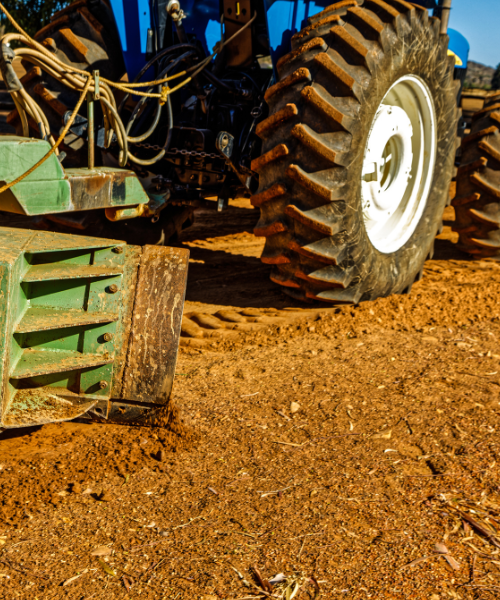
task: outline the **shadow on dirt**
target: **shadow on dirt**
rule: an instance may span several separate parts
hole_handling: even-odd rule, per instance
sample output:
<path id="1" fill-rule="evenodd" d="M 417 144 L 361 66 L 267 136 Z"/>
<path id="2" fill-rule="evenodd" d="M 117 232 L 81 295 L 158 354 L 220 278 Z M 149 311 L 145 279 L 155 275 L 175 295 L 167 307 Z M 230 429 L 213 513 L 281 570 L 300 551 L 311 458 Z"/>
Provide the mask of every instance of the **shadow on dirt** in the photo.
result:
<path id="1" fill-rule="evenodd" d="M 434 243 L 434 255 L 432 259 L 433 261 L 452 260 L 457 260 L 469 262 L 474 260 L 474 258 L 458 249 L 456 244 L 448 239 L 441 239 L 437 238 Z"/>

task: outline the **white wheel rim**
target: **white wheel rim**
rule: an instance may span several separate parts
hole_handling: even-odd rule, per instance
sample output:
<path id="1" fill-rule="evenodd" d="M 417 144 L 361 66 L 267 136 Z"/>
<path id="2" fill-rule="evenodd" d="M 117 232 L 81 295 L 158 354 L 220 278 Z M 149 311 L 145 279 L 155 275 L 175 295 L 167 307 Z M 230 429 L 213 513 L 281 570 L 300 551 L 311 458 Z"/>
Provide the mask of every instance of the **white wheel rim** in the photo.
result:
<path id="1" fill-rule="evenodd" d="M 414 75 L 407 75 L 397 80 L 388 91 L 381 103 L 372 122 L 364 153 L 361 187 L 363 217 L 366 230 L 372 245 L 382 253 L 395 252 L 407 242 L 417 227 L 426 205 L 434 172 L 437 145 L 436 114 L 433 100 L 429 89 L 422 79 Z"/>

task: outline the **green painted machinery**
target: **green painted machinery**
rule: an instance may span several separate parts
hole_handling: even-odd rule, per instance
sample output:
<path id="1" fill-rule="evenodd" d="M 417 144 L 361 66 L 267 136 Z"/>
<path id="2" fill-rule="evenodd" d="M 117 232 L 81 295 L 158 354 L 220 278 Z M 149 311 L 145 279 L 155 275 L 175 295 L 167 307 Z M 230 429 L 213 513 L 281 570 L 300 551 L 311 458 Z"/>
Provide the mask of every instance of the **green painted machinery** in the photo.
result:
<path id="1" fill-rule="evenodd" d="M 115 422 L 144 422 L 163 410 L 168 403 L 174 375 L 187 276 L 188 251 L 160 246 L 128 246 L 122 241 L 0 226 L 0 427 L 13 428 L 69 420 L 85 415 Z M 40 168 L 0 196 L 0 210 L 29 215 L 57 213 L 76 210 L 81 206 L 117 211 L 139 213 L 147 208 L 149 199 L 135 175 L 128 171 L 102 168 L 64 170 L 53 154 Z M 0 139 L 0 181 L 8 183 L 27 170 L 50 150 L 46 141 L 6 136 Z"/>
<path id="2" fill-rule="evenodd" d="M 136 211 L 130 216 L 137 216 L 149 202 L 149 198 L 135 174 L 129 170 L 104 167 L 95 167 L 91 169 L 64 169 L 54 153 L 44 163 L 21 181 L 0 195 L 0 210 L 31 216 L 104 208 L 109 210 Z M 10 183 L 27 171 L 49 152 L 51 146 L 47 141 L 15 136 L 1 136 L 0 141 L 0 183 Z"/>

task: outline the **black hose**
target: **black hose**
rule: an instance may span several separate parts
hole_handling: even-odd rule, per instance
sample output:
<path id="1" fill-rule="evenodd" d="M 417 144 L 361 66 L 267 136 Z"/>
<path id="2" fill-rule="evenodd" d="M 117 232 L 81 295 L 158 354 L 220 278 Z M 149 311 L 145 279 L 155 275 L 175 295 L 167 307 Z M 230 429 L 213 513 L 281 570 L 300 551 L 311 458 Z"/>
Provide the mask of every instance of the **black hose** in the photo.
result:
<path id="1" fill-rule="evenodd" d="M 166 140 L 163 149 L 166 152 L 170 146 L 172 138 L 173 132 L 173 112 L 171 99 L 169 94 L 167 101 L 168 121 L 168 131 Z"/>
<path id="2" fill-rule="evenodd" d="M 162 58 L 168 54 L 172 53 L 185 48 L 189 48 L 194 51 L 199 52 L 199 48 L 192 44 L 188 44 L 178 44 L 165 49 L 160 52 L 154 57 L 144 66 L 136 77 L 133 82 L 134 83 L 138 82 L 139 80 L 155 62 Z"/>
<path id="3" fill-rule="evenodd" d="M 144 105 L 150 98 L 146 97 L 142 97 L 134 108 L 132 114 L 129 118 L 126 128 L 127 135 L 128 135 L 137 117 L 138 113 Z M 187 58 L 193 52 L 191 51 L 185 53 L 179 57 L 171 63 L 162 71 L 158 77 L 160 79 L 164 77 L 181 62 Z M 152 91 L 154 87 L 148 88 L 148 93 Z M 156 123 L 155 128 L 159 120 L 159 116 L 158 119 L 155 119 Z M 143 139 L 137 141 L 145 139 L 144 134 L 140 136 Z M 158 86 L 160 92 L 161 86 Z M 151 130 L 150 136 L 153 130 Z"/>
<path id="4" fill-rule="evenodd" d="M 139 136 L 135 137 L 128 136 L 128 141 L 131 143 L 139 143 L 143 141 L 149 137 L 153 133 L 157 126 L 161 117 L 162 107 L 158 100 L 157 108 L 156 107 L 154 119 L 151 125 L 147 131 Z M 127 127 L 127 135 L 133 123 L 129 121 L 129 125 Z"/>
<path id="5" fill-rule="evenodd" d="M 238 90 L 228 85 L 213 74 L 211 71 L 206 70 L 201 73 L 214 85 L 219 88 L 232 93 L 238 93 Z"/>
<path id="6" fill-rule="evenodd" d="M 185 48 L 189 48 L 198 52 L 200 50 L 195 46 L 191 44 L 178 44 L 163 50 L 154 57 L 142 68 L 138 74 L 134 79 L 132 83 L 137 83 L 144 75 L 155 62 L 166 56 L 171 53 Z M 118 108 L 118 112 L 121 113 L 124 105 L 131 93 L 127 93 L 122 100 Z"/>

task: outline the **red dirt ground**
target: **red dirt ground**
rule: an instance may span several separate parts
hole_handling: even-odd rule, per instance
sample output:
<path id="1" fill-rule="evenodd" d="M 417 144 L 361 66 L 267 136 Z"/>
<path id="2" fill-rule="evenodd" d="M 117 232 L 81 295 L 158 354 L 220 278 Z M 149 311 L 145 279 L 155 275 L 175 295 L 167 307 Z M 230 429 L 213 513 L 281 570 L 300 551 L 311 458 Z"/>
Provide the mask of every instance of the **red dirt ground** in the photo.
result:
<path id="1" fill-rule="evenodd" d="M 494 261 L 474 261 L 454 249 L 453 209 L 446 209 L 446 229 L 436 244 L 435 258 L 426 264 L 425 275 L 408 296 L 394 296 L 355 307 L 333 308 L 297 306 L 267 280 L 268 268 L 258 262 L 262 242 L 250 235 L 257 214 L 243 203 L 222 215 L 223 230 L 215 215 L 199 215 L 199 224 L 184 233 L 181 243 L 192 250 L 186 313 L 194 317 L 228 307 L 247 312 L 249 327 L 182 338 L 173 399 L 184 414 L 175 431 L 94 424 L 72 423 L 3 433 L 0 438 L 0 599 L 235 599 L 269 597 L 252 568 L 256 566 L 264 580 L 283 572 L 288 582 L 271 589 L 275 597 L 301 586 L 295 598 L 432 600 L 499 598 L 500 585 L 500 507 L 498 431 L 500 427 L 500 265 Z"/>

